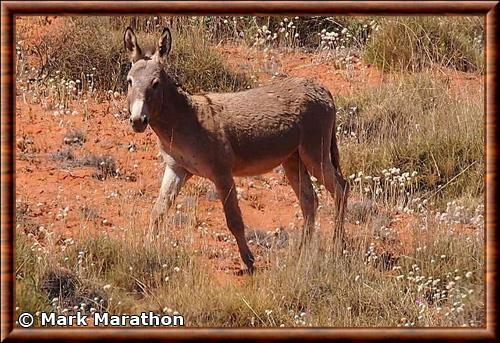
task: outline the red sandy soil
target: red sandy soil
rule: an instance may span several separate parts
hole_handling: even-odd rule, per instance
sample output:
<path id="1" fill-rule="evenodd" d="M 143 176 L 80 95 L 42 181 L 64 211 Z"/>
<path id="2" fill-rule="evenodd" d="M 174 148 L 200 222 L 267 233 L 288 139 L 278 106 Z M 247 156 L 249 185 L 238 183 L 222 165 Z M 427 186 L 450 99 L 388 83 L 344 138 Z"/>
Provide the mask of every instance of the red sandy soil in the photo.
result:
<path id="1" fill-rule="evenodd" d="M 271 72 L 275 72 L 279 75 L 302 77 L 314 79 L 329 88 L 333 95 L 340 94 L 346 95 L 367 87 L 375 87 L 381 84 L 384 79 L 382 73 L 373 67 L 358 63 L 354 63 L 346 68 L 339 67 L 338 63 L 332 59 L 327 57 L 325 53 L 317 54 L 295 51 L 283 53 L 270 51 L 266 52 L 259 50 L 249 49 L 243 46 L 223 46 L 220 50 L 228 59 L 229 63 L 236 68 L 250 71 L 254 73 L 258 76 L 260 81 L 264 82 L 272 76 Z"/>
<path id="2" fill-rule="evenodd" d="M 54 114 L 54 109 L 46 110 L 39 104 L 24 103 L 19 92 L 16 101 L 16 138 L 21 146 L 22 137 L 30 137 L 33 141 L 24 154 L 18 146 L 16 160 L 16 198 L 18 203 L 29 207 L 25 218 L 54 232 L 55 239 L 72 237 L 76 239 L 88 237 L 99 232 L 120 233 L 124 229 L 136 230 L 138 235 L 143 235 L 147 229 L 150 210 L 159 190 L 163 170 L 161 158 L 158 154 L 155 135 L 149 127 L 144 134 L 134 134 L 125 115 L 125 99 L 122 95 L 117 99 L 108 98 L 100 103 L 92 99 L 87 103 L 89 116 L 85 121 L 83 116 L 84 101 L 74 102 L 70 108 L 79 114 Z M 170 229 L 173 237 L 190 234 L 196 246 L 203 246 L 212 253 L 201 257 L 208 259 L 216 277 L 223 283 L 240 279 L 234 273 L 241 267 L 236 245 L 230 238 L 227 243 L 219 233 L 231 238 L 231 234 L 226 227 L 222 209 L 218 200 L 209 199 L 205 193 L 213 188 L 208 181 L 195 177 L 187 183 L 176 203 L 184 207 L 171 209 L 170 213 L 173 217 L 177 211 L 183 212 L 195 194 L 197 199 L 195 223 L 207 227 L 207 232 L 184 225 L 173 225 Z M 245 223 L 249 228 L 267 231 L 282 227 L 291 234 L 299 234 L 301 222 L 298 201 L 282 173 L 274 171 L 260 177 L 238 178 L 235 183 L 243 192 L 240 203 Z M 383 82 L 383 75 L 373 67 L 359 64 L 348 70 L 338 68 L 333 62 L 325 61 L 317 63 L 314 55 L 299 52 L 276 55 L 280 66 L 280 72 L 292 76 L 302 76 L 315 78 L 329 88 L 334 95 L 351 93 L 366 87 L 376 87 Z M 71 147 L 79 158 L 90 154 L 114 156 L 120 175 L 100 180 L 92 175 L 97 171 L 94 167 L 71 166 L 64 162 L 54 160 L 50 154 L 68 147 L 63 141 L 65 134 L 72 129 L 80 129 L 87 133 L 84 145 Z M 231 64 L 237 67 L 255 69 L 258 64 L 262 65 L 263 53 L 239 47 L 218 47 L 228 58 Z M 398 214 L 392 224 L 400 235 L 393 247 L 385 247 L 393 253 L 402 252 L 411 245 L 410 229 L 417 218 L 404 214 Z M 319 212 L 320 235 L 330 236 L 333 229 L 331 222 L 331 199 L 324 190 L 319 202 L 325 206 Z M 456 73 L 450 79 L 457 92 L 465 86 L 480 86 L 481 80 L 474 76 Z M 347 224 L 348 235 L 353 238 L 358 234 L 359 226 Z M 96 216 L 90 219 L 84 217 L 84 208 L 90 209 Z M 261 80 L 269 79 L 270 75 L 260 71 L 259 76 Z M 67 216 L 61 218 L 58 213 L 68 206 Z M 129 151 L 128 144 L 134 142 L 137 151 Z M 257 263 L 263 266 L 262 257 Z"/>

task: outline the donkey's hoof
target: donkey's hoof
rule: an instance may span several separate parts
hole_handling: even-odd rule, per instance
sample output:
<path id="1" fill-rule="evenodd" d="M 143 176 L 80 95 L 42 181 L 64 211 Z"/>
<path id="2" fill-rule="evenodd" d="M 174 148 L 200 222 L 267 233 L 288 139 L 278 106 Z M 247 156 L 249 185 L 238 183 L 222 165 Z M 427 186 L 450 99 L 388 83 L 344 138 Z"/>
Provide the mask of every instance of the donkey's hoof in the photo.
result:
<path id="1" fill-rule="evenodd" d="M 149 230 L 148 234 L 154 237 L 158 236 L 160 233 L 160 225 L 154 224 L 150 224 L 149 229 Z"/>
<path id="2" fill-rule="evenodd" d="M 246 268 L 245 271 L 246 273 L 251 275 L 254 274 L 254 273 L 256 269 L 253 265 L 251 266 Z"/>
<path id="3" fill-rule="evenodd" d="M 163 226 L 165 222 L 165 219 L 163 214 L 160 214 L 156 215 L 152 215 L 150 221 L 149 227 L 150 231 L 156 234 L 159 234 L 160 230 Z"/>
<path id="4" fill-rule="evenodd" d="M 255 267 L 253 266 L 249 268 L 247 268 L 240 269 L 234 273 L 238 276 L 251 275 L 253 275 L 255 271 Z"/>
<path id="5" fill-rule="evenodd" d="M 338 238 L 334 239 L 334 251 L 336 255 L 344 255 L 344 251 L 346 251 L 348 246 L 346 242 L 345 238 Z"/>

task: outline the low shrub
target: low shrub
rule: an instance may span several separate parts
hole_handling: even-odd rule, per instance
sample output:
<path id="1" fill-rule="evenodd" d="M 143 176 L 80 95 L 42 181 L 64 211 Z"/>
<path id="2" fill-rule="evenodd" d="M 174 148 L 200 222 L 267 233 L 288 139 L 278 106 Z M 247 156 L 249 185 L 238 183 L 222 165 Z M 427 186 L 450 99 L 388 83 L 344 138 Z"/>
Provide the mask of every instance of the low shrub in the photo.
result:
<path id="1" fill-rule="evenodd" d="M 484 72 L 484 19 L 480 17 L 450 17 L 435 16 L 431 17 L 411 17 L 385 18 L 380 20 L 380 30 L 372 36 L 365 48 L 364 55 L 365 61 L 386 70 L 407 71 L 418 71 L 435 64 L 466 72 Z"/>
<path id="2" fill-rule="evenodd" d="M 397 77 L 380 87 L 367 89 L 353 95 L 338 98 L 338 132 L 340 136 L 341 161 L 346 176 L 361 171 L 366 175 L 379 175 L 383 169 L 396 168 L 409 172 L 418 171 L 418 185 L 421 190 L 432 191 L 450 182 L 443 190 L 442 194 L 454 198 L 467 195 L 480 197 L 484 191 L 484 92 L 470 93 L 465 97 L 452 94 L 444 80 L 434 73 L 418 73 L 412 75 Z"/>
<path id="3" fill-rule="evenodd" d="M 43 52 L 34 54 L 40 56 L 40 73 L 51 75 L 58 74 L 67 79 L 77 81 L 77 86 L 79 91 L 110 90 L 124 91 L 126 83 L 126 75 L 130 67 L 130 63 L 123 47 L 123 31 L 126 26 L 118 27 L 127 22 L 127 18 L 121 18 L 121 22 L 111 17 L 97 17 L 72 17 L 62 18 L 56 29 L 46 31 L 38 49 Z M 232 70 L 226 65 L 224 60 L 205 37 L 202 31 L 191 31 L 173 32 L 173 47 L 169 61 L 171 67 L 187 90 L 192 92 L 207 91 L 234 91 L 249 88 L 251 83 L 246 75 Z M 141 25 L 137 32 L 140 45 L 147 51 L 153 48 L 163 27 L 157 27 L 154 33 L 150 28 L 146 31 L 141 31 Z M 129 18 L 129 26 L 134 24 L 133 18 Z"/>

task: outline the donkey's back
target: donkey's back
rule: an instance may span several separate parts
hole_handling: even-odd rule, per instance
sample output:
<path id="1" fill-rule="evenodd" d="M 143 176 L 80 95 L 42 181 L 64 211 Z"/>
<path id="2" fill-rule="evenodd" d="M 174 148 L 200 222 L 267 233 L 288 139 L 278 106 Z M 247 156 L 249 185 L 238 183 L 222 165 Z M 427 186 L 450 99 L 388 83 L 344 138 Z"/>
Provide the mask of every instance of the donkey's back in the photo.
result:
<path id="1" fill-rule="evenodd" d="M 288 156 L 298 149 L 301 141 L 310 139 L 311 135 L 322 136 L 324 130 L 332 132 L 335 119 L 335 109 L 332 97 L 328 90 L 312 80 L 303 78 L 285 78 L 276 80 L 265 86 L 234 93 L 210 93 L 200 96 L 195 96 L 195 100 L 209 109 L 201 112 L 206 116 L 213 116 L 213 120 L 224 132 L 226 138 L 234 153 L 236 175 L 248 175 L 261 173 L 278 165 Z"/>
<path id="2" fill-rule="evenodd" d="M 226 123 L 236 125 L 244 125 L 259 120 L 260 126 L 265 125 L 268 120 L 271 124 L 281 120 L 300 122 L 304 116 L 310 116 L 319 111 L 327 115 L 332 115 L 332 109 L 334 108 L 333 99 L 329 91 L 321 85 L 310 79 L 295 77 L 276 79 L 267 85 L 239 92 L 229 93 L 210 93 L 202 95 L 221 112 L 216 114 Z"/>

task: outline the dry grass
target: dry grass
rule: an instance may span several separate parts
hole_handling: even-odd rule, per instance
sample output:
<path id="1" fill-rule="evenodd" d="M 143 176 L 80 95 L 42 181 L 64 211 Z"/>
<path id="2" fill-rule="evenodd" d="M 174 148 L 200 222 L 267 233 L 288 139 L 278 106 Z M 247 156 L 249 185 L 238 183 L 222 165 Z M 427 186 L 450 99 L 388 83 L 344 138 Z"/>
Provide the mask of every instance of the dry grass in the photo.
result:
<path id="1" fill-rule="evenodd" d="M 61 17 L 59 30 L 53 30 L 43 34 L 37 50 L 44 50 L 34 54 L 33 58 L 39 66 L 37 76 L 44 79 L 61 77 L 65 80 L 77 82 L 75 92 L 112 91 L 123 91 L 126 84 L 126 75 L 130 66 L 129 59 L 123 48 L 123 30 L 128 25 L 132 25 L 137 31 L 140 44 L 145 51 L 154 51 L 162 27 L 146 28 L 122 17 Z M 244 89 L 250 86 L 249 78 L 244 74 L 231 70 L 206 38 L 200 29 L 193 28 L 188 31 L 173 31 L 173 46 L 169 64 L 188 91 L 197 92 L 202 91 L 232 91 Z M 31 52 L 33 47 L 23 45 L 21 51 Z M 18 69 L 18 73 L 25 72 L 31 75 L 31 70 Z M 18 41 L 22 41 L 23 36 L 21 31 Z"/>
<path id="2" fill-rule="evenodd" d="M 337 130 L 340 140 L 342 161 L 344 172 L 349 175 L 362 171 L 365 175 L 380 176 L 384 170 L 394 167 L 411 173 L 415 171 L 419 174 L 417 188 L 430 194 L 442 188 L 436 196 L 446 199 L 464 197 L 481 197 L 484 192 L 484 177 L 485 173 L 484 154 L 484 91 L 482 87 L 459 95 L 452 91 L 449 79 L 436 71 L 406 75 L 395 75 L 392 80 L 379 87 L 365 90 L 347 97 L 339 97 L 337 102 L 338 110 L 338 125 Z"/>
<path id="3" fill-rule="evenodd" d="M 115 313 L 136 313 L 146 310 L 158 313 L 181 313 L 190 326 L 228 327 L 319 326 L 349 327 L 354 326 L 484 326 L 484 264 L 483 237 L 481 229 L 472 235 L 456 229 L 454 224 L 436 219 L 432 213 L 420 213 L 408 233 L 416 239 L 405 254 L 396 256 L 380 248 L 379 239 L 373 235 L 373 224 L 360 224 L 357 235 L 351 238 L 350 247 L 340 257 L 333 249 L 328 239 L 316 239 L 299 257 L 295 235 L 291 236 L 289 246 L 255 250 L 267 263 L 267 268 L 259 270 L 253 277 L 247 277 L 242 284 L 222 284 L 214 280 L 207 261 L 207 251 L 194 251 L 189 239 L 172 240 L 165 235 L 161 235 L 152 240 L 130 228 L 126 229 L 120 237 L 112 237 L 102 233 L 80 241 L 66 240 L 57 244 L 48 238 L 40 242 L 32 235 L 17 234 L 16 262 L 19 311 L 39 311 L 50 308 L 61 313 L 76 311 L 91 312 L 100 310 Z M 182 230 L 197 230 L 190 225 Z"/>
<path id="4" fill-rule="evenodd" d="M 375 64 L 383 69 L 415 72 L 436 64 L 466 72 L 484 72 L 484 17 L 444 17 L 434 16 L 432 17 L 414 17 L 386 18 L 382 19 L 380 24 L 381 28 L 367 44 L 364 57 L 367 62 Z"/>
<path id="5" fill-rule="evenodd" d="M 66 133 L 63 140 L 64 144 L 81 146 L 86 140 L 86 133 L 83 131 L 79 129 L 74 129 L 76 130 L 71 130 Z"/>

